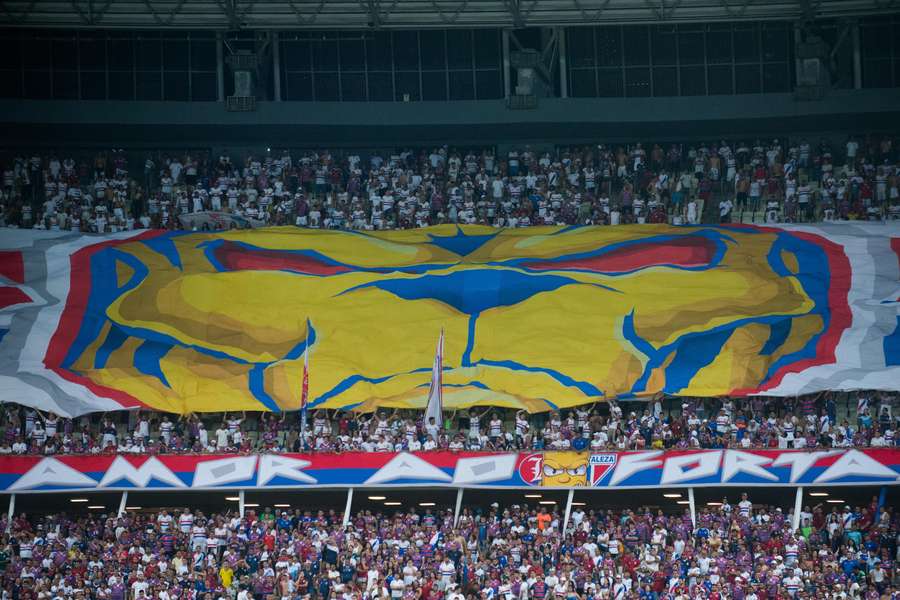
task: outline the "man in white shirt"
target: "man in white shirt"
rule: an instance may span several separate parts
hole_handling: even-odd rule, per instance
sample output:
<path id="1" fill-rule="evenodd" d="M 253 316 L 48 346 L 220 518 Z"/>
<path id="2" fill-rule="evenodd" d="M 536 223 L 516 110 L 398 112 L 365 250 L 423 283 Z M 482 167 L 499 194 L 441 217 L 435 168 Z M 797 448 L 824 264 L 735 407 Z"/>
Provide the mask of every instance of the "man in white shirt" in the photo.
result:
<path id="1" fill-rule="evenodd" d="M 209 434 L 205 427 L 204 423 L 202 421 L 198 423 L 198 431 L 197 440 L 199 441 L 201 448 L 205 449 L 209 444 Z"/>
<path id="2" fill-rule="evenodd" d="M 438 569 L 440 577 L 440 584 L 446 589 L 453 583 L 456 575 L 456 569 L 454 564 L 449 557 L 445 557 L 443 561 L 440 564 Z"/>
<path id="3" fill-rule="evenodd" d="M 27 445 L 24 441 L 20 436 L 12 445 L 12 453 L 17 455 L 21 455 L 27 453 Z"/>
<path id="4" fill-rule="evenodd" d="M 577 528 L 581 523 L 585 517 L 585 513 L 581 507 L 577 507 L 572 513 L 570 518 L 571 518 L 573 526 Z"/>
<path id="5" fill-rule="evenodd" d="M 719 203 L 720 215 L 720 222 L 727 223 L 731 221 L 731 213 L 733 206 L 731 199 L 726 197 Z"/>
<path id="6" fill-rule="evenodd" d="M 551 590 L 558 584 L 560 580 L 553 567 L 549 567 L 548 574 L 545 578 L 545 583 L 548 589 Z"/>
<path id="7" fill-rule="evenodd" d="M 440 425 L 436 423 L 434 417 L 429 417 L 428 423 L 425 424 L 425 431 L 427 435 L 431 437 L 436 439 L 439 433 Z"/>
<path id="8" fill-rule="evenodd" d="M 134 598 L 140 597 L 142 594 L 145 598 L 150 586 L 148 582 L 144 579 L 144 575 L 142 571 L 138 570 L 137 573 L 137 579 L 131 584 L 132 594 Z"/>
<path id="9" fill-rule="evenodd" d="M 459 592 L 456 588 L 455 584 L 450 586 L 450 592 L 448 596 L 447 595 L 447 600 L 464 600 L 465 596 Z"/>
<path id="10" fill-rule="evenodd" d="M 403 579 L 404 578 L 396 577 L 390 582 L 390 589 L 391 599 L 398 600 L 402 598 L 406 585 Z"/>
<path id="11" fill-rule="evenodd" d="M 884 593 L 887 575 L 887 571 L 882 566 L 880 559 L 875 559 L 875 565 L 869 570 L 869 577 L 874 586 L 876 587 L 879 593 Z"/>
<path id="12" fill-rule="evenodd" d="M 858 152 L 859 144 L 854 138 L 850 138 L 846 144 L 846 152 L 847 162 L 852 163 L 855 159 Z"/>
<path id="13" fill-rule="evenodd" d="M 799 590 L 802 583 L 801 578 L 797 575 L 795 571 L 792 571 L 791 574 L 783 579 L 783 582 L 787 590 L 789 595 L 794 596 Z"/>
<path id="14" fill-rule="evenodd" d="M 223 450 L 227 448 L 229 441 L 229 430 L 223 427 L 221 427 L 215 431 L 216 441 L 216 448 L 219 450 Z"/>
<path id="15" fill-rule="evenodd" d="M 237 595 L 237 600 L 253 600 L 253 596 L 250 591 L 246 587 L 243 583 L 241 586 L 241 591 Z"/>
<path id="16" fill-rule="evenodd" d="M 194 515 L 191 513 L 189 508 L 186 508 L 182 514 L 178 518 L 178 522 L 179 528 L 183 534 L 187 534 L 191 533 L 194 521 Z"/>
<path id="17" fill-rule="evenodd" d="M 162 510 L 157 519 L 157 523 L 159 527 L 161 533 L 167 532 L 171 527 L 173 522 L 173 518 L 166 510 Z"/>

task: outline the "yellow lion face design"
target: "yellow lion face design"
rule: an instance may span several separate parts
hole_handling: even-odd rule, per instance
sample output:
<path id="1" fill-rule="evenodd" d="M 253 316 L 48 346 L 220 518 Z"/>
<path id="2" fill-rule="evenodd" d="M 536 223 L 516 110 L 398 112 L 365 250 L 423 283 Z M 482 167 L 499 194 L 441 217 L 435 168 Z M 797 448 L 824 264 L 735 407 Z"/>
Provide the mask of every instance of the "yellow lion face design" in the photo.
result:
<path id="1" fill-rule="evenodd" d="M 541 486 L 548 487 L 582 487 L 587 485 L 588 453 L 579 453 L 567 451 L 550 451 L 544 453 L 542 471 Z"/>
<path id="2" fill-rule="evenodd" d="M 486 227 L 442 227 L 377 233 L 316 231 L 286 228 L 210 233 L 152 233 L 96 250 L 73 276 L 73 285 L 87 286 L 80 328 L 57 367 L 72 372 L 101 394 L 115 393 L 172 412 L 299 408 L 305 340 L 311 342 L 310 404 L 314 407 L 370 409 L 376 406 L 424 407 L 435 343 L 442 328 L 445 332 L 444 397 L 448 408 L 490 404 L 538 411 L 590 402 L 612 395 L 641 395 L 659 392 L 711 395 L 760 387 L 796 360 L 806 358 L 827 325 L 827 301 L 805 273 L 826 258 L 817 245 L 782 232 L 658 226 L 607 228 L 584 227 L 499 230 Z"/>

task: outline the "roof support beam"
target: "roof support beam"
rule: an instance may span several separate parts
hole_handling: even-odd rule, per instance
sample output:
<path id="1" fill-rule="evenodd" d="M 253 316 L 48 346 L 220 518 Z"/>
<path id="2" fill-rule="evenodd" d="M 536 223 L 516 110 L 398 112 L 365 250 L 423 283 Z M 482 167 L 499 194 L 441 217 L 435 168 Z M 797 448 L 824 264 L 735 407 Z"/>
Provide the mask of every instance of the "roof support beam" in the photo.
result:
<path id="1" fill-rule="evenodd" d="M 504 0 L 504 3 L 511 16 L 513 24 L 515 28 L 521 28 L 525 27 L 524 21 L 519 4 L 519 0 Z"/>
<path id="2" fill-rule="evenodd" d="M 1 0 L 0 1 L 0 13 L 4 14 L 8 18 L 10 23 L 18 23 L 27 20 L 30 16 L 38 0 L 31 0 L 29 4 L 23 8 L 21 12 L 15 13 Z"/>
<path id="3" fill-rule="evenodd" d="M 241 0 L 215 0 L 228 22 L 229 29 L 234 30 L 242 29 L 244 24 L 245 18 L 253 6 L 255 0 L 244 0 L 244 5 L 242 9 L 240 5 Z"/>
<path id="4" fill-rule="evenodd" d="M 369 27 L 376 29 L 380 29 L 381 25 L 381 16 L 379 12 L 379 0 L 366 0 L 369 17 Z"/>
<path id="5" fill-rule="evenodd" d="M 817 14 L 823 0 L 799 0 L 799 5 L 802 11 L 801 22 L 803 29 L 807 29 L 817 18 Z"/>

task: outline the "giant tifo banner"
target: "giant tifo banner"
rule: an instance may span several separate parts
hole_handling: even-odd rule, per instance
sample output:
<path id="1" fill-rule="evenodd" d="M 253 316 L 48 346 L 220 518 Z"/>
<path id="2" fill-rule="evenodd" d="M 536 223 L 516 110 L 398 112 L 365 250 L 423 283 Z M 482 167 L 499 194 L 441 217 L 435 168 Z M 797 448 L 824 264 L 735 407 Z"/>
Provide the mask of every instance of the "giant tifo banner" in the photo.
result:
<path id="1" fill-rule="evenodd" d="M 685 487 L 696 485 L 737 486 L 896 485 L 900 480 L 900 449 L 793 451 L 742 451 L 738 450 L 656 451 L 593 453 L 564 451 L 537 453 L 454 453 L 450 452 L 311 454 L 208 456 L 193 455 L 146 457 L 106 456 L 0 457 L 0 493 L 102 490 L 260 488 L 391 486 L 518 488 L 540 487 L 555 488 L 587 487 L 624 488 Z"/>
<path id="2" fill-rule="evenodd" d="M 177 413 L 232 410 L 295 410 L 300 404 L 303 356 L 310 344 L 310 406 L 369 411 L 379 406 L 416 408 L 425 406 L 435 343 L 444 329 L 444 408 L 492 405 L 539 411 L 613 398 L 643 397 L 658 393 L 693 395 L 793 395 L 823 390 L 900 389 L 900 224 L 857 224 L 772 228 L 733 226 L 674 227 L 665 225 L 506 229 L 446 226 L 391 232 L 317 231 L 290 227 L 220 232 L 133 232 L 101 237 L 67 233 L 4 230 L 1 237 L 0 398 L 69 414 L 144 406 Z"/>

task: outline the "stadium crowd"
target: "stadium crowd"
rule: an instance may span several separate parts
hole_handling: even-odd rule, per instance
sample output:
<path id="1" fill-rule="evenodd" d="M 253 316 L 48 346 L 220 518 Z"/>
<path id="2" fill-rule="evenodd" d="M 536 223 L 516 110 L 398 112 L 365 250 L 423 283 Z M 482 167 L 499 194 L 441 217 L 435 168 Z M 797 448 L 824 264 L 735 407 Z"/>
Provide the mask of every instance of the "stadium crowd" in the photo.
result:
<path id="1" fill-rule="evenodd" d="M 464 508 L 455 524 L 453 510 L 411 508 L 395 512 L 360 510 L 344 525 L 340 512 L 304 509 L 206 513 L 188 508 L 145 512 L 26 515 L 0 521 L 0 580 L 3 600 L 173 600 L 177 599 L 256 600 L 549 600 L 708 600 L 896 599 L 899 518 L 891 506 L 880 505 L 877 498 L 862 506 L 824 504 L 802 507 L 799 527 L 794 531 L 790 510 L 753 503 L 744 492 L 738 502 L 698 508 L 695 524 L 690 513 L 638 507 L 619 511 L 575 507 L 567 524 L 555 507 L 514 504 Z"/>
<path id="2" fill-rule="evenodd" d="M 212 158 L 207 151 L 149 154 L 143 165 L 129 165 L 129 154 L 121 150 L 97 154 L 91 159 L 39 154 L 7 158 L 2 166 L 0 225 L 105 233 L 140 228 L 182 228 L 199 226 L 182 216 L 205 211 L 221 211 L 240 218 L 240 224 L 294 224 L 313 228 L 379 230 L 454 223 L 508 226 L 635 223 L 700 223 L 704 216 L 716 220 L 757 222 L 900 218 L 900 160 L 896 140 L 886 137 L 851 138 L 838 150 L 826 139 L 815 145 L 806 139 L 675 144 L 605 144 L 560 149 L 551 152 L 520 148 L 499 155 L 492 149 L 459 150 L 446 147 L 389 153 L 269 152 L 239 161 L 227 155 Z M 229 219 L 201 223 L 200 227 L 229 227 Z"/>
<path id="3" fill-rule="evenodd" d="M 307 427 L 303 430 L 301 413 L 269 413 L 179 416 L 142 411 L 87 415 L 73 419 L 10 404 L 3 406 L 0 440 L 0 455 L 224 453 L 243 452 L 448 451 L 509 450 L 610 450 L 712 448 L 752 448 L 893 447 L 900 444 L 896 395 L 875 393 L 858 395 L 855 419 L 838 417 L 838 404 L 833 393 L 825 393 L 797 398 L 660 398 L 635 404 L 635 411 L 613 401 L 540 415 L 491 407 L 448 412 L 443 423 L 424 422 L 422 411 L 382 411 L 369 415 L 323 410 L 309 411 Z"/>

